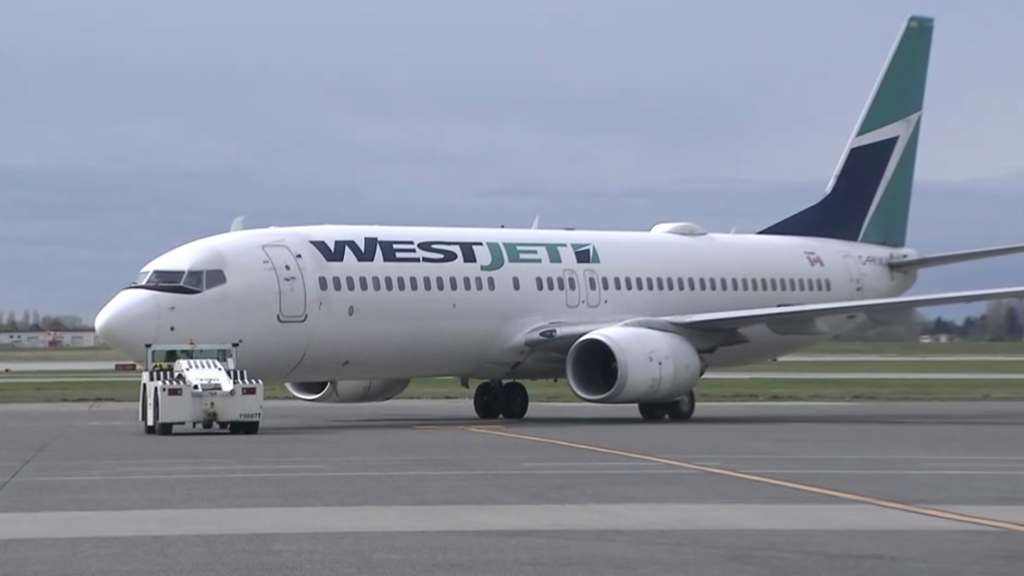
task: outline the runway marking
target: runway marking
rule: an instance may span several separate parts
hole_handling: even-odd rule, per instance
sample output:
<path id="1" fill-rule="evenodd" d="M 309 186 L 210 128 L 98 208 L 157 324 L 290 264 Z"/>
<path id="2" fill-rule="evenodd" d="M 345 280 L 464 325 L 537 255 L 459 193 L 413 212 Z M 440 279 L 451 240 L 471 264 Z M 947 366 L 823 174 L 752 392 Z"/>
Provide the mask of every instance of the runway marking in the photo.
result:
<path id="1" fill-rule="evenodd" d="M 465 428 L 467 431 L 549 444 L 659 463 L 678 468 L 698 471 L 760 483 L 872 505 L 879 507 L 958 522 L 1024 533 L 1024 524 L 958 513 L 927 507 L 919 506 L 832 489 L 722 468 L 647 455 L 635 452 L 524 434 L 486 429 L 471 426 Z"/>
<path id="2" fill-rule="evenodd" d="M 547 531 L 686 531 L 733 530 L 782 531 L 804 530 L 815 531 L 987 531 L 991 528 L 963 523 L 952 523 L 921 515 L 909 515 L 873 506 L 854 504 L 699 504 L 646 503 L 642 504 L 550 504 L 347 506 L 330 506 L 23 512 L 0 513 L 0 541 L 46 539 L 219 535 L 444 532 Z M 976 509 L 984 513 L 996 509 L 1019 517 L 1024 510 L 999 506 Z"/>
<path id="3" fill-rule="evenodd" d="M 274 472 L 207 474 L 147 474 L 125 475 L 85 475 L 67 476 L 21 477 L 10 480 L 10 483 L 77 481 L 156 480 L 207 479 L 211 480 L 222 479 L 246 479 L 296 477 L 369 477 L 392 476 L 490 476 L 512 475 L 605 474 L 681 474 L 694 473 L 696 471 L 656 469 L 613 469 L 605 470 L 583 469 L 559 470 L 513 470 L 461 470 L 439 471 L 334 471 L 312 472 Z"/>

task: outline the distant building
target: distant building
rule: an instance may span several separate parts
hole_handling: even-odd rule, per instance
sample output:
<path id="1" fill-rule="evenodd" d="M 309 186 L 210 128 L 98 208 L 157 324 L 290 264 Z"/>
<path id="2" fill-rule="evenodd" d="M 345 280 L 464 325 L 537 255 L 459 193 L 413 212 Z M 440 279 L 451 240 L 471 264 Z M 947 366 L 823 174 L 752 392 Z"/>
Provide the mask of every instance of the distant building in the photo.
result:
<path id="1" fill-rule="evenodd" d="M 58 331 L 0 331 L 0 348 L 43 348 L 66 347 L 99 347 L 104 345 L 102 340 L 94 330 L 72 330 Z"/>
<path id="2" fill-rule="evenodd" d="M 947 343 L 952 341 L 955 339 L 952 335 L 945 333 L 938 333 L 940 334 L 928 335 L 924 335 L 920 336 L 919 341 L 922 343 Z"/>

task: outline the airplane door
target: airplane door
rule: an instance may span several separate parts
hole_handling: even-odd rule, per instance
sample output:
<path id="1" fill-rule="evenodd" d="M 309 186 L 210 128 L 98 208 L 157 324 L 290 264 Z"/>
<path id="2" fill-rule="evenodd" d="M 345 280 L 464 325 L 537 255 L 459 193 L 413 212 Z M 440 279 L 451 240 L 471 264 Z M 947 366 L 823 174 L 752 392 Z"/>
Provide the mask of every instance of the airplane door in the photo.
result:
<path id="1" fill-rule="evenodd" d="M 307 319 L 306 302 L 306 289 L 303 275 L 294 253 L 286 245 L 275 244 L 262 246 L 270 260 L 277 278 L 279 293 L 279 304 L 278 321 L 284 323 L 303 322 Z"/>
<path id="2" fill-rule="evenodd" d="M 598 275 L 593 269 L 585 269 L 583 275 L 586 292 L 586 302 L 588 307 L 594 308 L 600 305 L 602 295 Z"/>
<path id="3" fill-rule="evenodd" d="M 580 288 L 576 272 L 572 270 L 565 270 L 563 275 L 566 283 L 566 303 L 568 307 L 575 308 L 579 306 L 581 301 Z"/>
<path id="4" fill-rule="evenodd" d="M 863 294 L 863 278 L 860 266 L 854 256 L 849 254 L 843 254 L 843 260 L 848 272 L 853 289 L 855 298 L 860 298 Z"/>

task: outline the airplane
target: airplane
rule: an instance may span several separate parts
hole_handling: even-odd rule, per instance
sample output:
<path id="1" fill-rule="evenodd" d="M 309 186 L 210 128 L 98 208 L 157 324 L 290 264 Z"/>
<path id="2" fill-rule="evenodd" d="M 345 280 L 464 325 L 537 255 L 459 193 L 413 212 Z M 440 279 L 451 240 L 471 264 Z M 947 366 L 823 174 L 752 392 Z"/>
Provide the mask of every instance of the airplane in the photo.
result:
<path id="1" fill-rule="evenodd" d="M 144 360 L 146 344 L 239 343 L 240 362 L 262 380 L 283 382 L 292 396 L 310 402 L 358 403 L 388 401 L 401 393 L 417 378 L 456 377 L 468 388 L 470 379 L 482 381 L 474 391 L 474 410 L 481 420 L 525 418 L 530 396 L 521 379 L 562 379 L 580 400 L 599 404 L 636 404 L 642 420 L 690 420 L 696 405 L 695 389 L 707 369 L 768 361 L 831 338 L 867 320 L 881 323 L 906 321 L 917 308 L 1024 296 L 1024 286 L 908 296 L 920 269 L 1023 252 L 1024 244 L 925 256 L 905 243 L 934 19 L 917 15 L 906 18 L 821 200 L 755 233 L 711 233 L 692 222 L 664 222 L 646 231 L 605 231 L 403 226 L 313 225 L 246 229 L 242 226 L 179 246 L 143 266 L 135 282 L 120 290 L 97 315 L 94 326 L 105 343 L 136 361 Z"/>

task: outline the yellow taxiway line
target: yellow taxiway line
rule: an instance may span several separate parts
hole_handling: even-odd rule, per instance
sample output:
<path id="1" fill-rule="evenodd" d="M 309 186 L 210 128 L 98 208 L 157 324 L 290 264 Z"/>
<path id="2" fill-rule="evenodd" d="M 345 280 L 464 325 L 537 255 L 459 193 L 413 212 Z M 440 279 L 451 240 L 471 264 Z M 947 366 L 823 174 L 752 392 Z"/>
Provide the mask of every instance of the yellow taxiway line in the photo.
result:
<path id="1" fill-rule="evenodd" d="M 1024 533 L 1024 524 L 974 516 L 914 505 L 801 483 L 784 480 L 716 467 L 649 455 L 623 450 L 537 436 L 497 430 L 480 426 L 466 426 L 461 428 L 467 431 L 536 442 L 601 453 L 650 462 L 755 482 L 872 505 L 880 507 L 953 521 Z"/>

